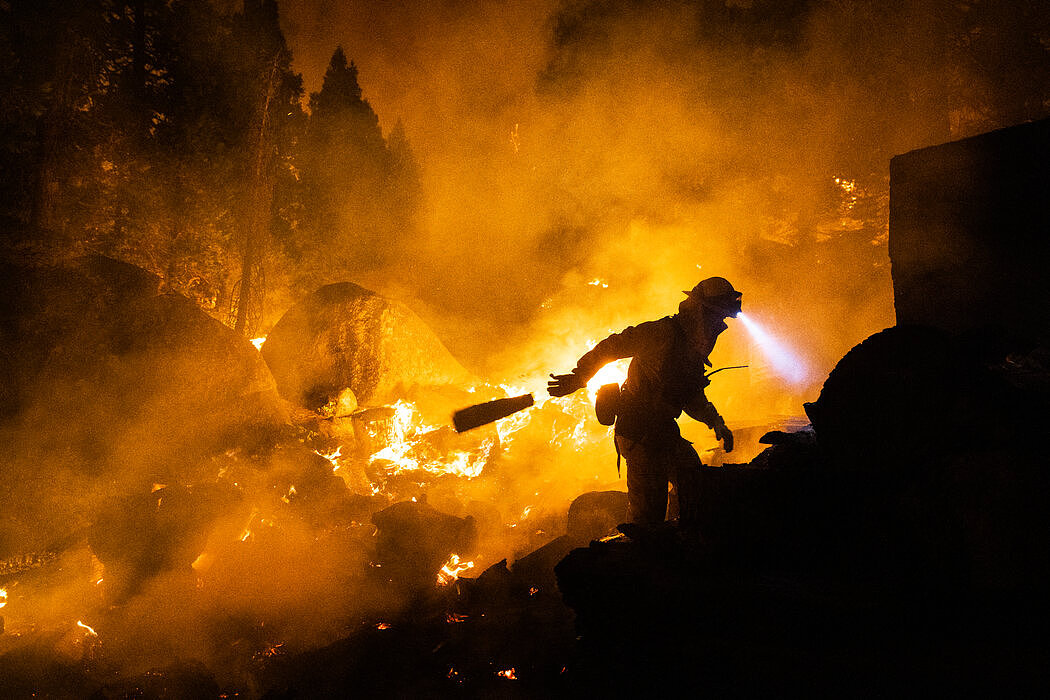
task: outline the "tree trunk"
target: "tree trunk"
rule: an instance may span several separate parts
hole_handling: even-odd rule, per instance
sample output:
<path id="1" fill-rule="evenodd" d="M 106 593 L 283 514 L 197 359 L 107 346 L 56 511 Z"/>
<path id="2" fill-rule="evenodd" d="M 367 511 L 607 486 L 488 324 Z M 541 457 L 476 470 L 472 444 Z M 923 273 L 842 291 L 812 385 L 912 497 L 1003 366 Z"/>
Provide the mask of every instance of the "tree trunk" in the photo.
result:
<path id="1" fill-rule="evenodd" d="M 269 221 L 272 193 L 272 189 L 268 181 L 267 154 L 270 108 L 275 95 L 278 72 L 279 55 L 275 55 L 267 83 L 267 90 L 260 119 L 254 164 L 252 169 L 248 200 L 249 210 L 243 238 L 242 269 L 236 319 L 234 329 L 242 334 L 246 332 L 252 289 L 251 278 L 263 232 Z"/>

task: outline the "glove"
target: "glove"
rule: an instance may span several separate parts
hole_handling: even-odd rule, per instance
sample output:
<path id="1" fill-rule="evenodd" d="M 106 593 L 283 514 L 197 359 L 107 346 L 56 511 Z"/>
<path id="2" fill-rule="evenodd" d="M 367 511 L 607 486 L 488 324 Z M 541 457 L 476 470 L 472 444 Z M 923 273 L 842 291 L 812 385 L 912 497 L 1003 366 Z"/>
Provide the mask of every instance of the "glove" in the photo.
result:
<path id="1" fill-rule="evenodd" d="M 733 435 L 724 422 L 721 422 L 713 428 L 716 438 L 722 441 L 724 451 L 727 453 L 733 451 L 734 441 Z"/>
<path id="2" fill-rule="evenodd" d="M 564 374 L 558 375 L 550 374 L 551 379 L 548 382 L 548 392 L 551 397 L 562 397 L 570 394 L 585 386 L 585 383 L 579 375 L 574 372 L 569 374 Z"/>

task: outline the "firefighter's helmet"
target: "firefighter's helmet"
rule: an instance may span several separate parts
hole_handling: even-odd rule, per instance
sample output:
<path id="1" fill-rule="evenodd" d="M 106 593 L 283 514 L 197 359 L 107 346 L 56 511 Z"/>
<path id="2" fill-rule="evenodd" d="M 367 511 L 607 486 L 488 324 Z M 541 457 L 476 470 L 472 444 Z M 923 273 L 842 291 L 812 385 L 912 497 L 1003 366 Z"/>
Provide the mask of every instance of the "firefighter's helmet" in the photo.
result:
<path id="1" fill-rule="evenodd" d="M 736 290 L 729 281 L 722 277 L 710 277 L 700 282 L 691 290 L 683 292 L 688 296 L 706 306 L 722 312 L 727 316 L 734 317 L 741 311 L 741 299 L 742 293 Z"/>

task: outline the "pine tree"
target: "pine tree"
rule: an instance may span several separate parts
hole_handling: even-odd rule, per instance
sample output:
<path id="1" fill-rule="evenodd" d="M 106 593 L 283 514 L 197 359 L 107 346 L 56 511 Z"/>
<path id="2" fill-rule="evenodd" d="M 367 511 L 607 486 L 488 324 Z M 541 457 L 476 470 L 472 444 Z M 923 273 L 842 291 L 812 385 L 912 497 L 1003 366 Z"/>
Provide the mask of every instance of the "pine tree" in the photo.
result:
<path id="1" fill-rule="evenodd" d="M 302 150 L 302 168 L 304 227 L 296 242 L 296 251 L 302 263 L 298 281 L 304 291 L 321 283 L 345 279 L 357 271 L 375 268 L 383 264 L 400 229 L 401 213 L 391 207 L 391 189 L 394 176 L 394 163 L 380 129 L 378 117 L 364 96 L 358 80 L 358 69 L 339 47 L 334 51 L 320 91 L 311 95 L 309 120 Z"/>

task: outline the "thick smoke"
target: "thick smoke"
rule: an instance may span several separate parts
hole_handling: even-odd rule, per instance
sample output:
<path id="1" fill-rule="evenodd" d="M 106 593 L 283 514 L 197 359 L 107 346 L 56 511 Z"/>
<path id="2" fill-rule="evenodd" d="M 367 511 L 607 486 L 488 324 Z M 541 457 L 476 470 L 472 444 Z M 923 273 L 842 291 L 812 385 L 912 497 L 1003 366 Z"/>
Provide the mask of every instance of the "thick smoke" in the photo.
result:
<path id="1" fill-rule="evenodd" d="M 401 300 L 430 321 L 468 368 L 513 392 L 542 392 L 546 373 L 567 371 L 590 344 L 623 327 L 674 312 L 683 291 L 710 275 L 726 276 L 743 292 L 746 312 L 800 355 L 809 371 L 796 385 L 776 375 L 740 325 L 732 322 L 711 359 L 715 366 L 750 364 L 749 370 L 721 373 L 708 392 L 735 429 L 798 414 L 842 353 L 871 333 L 894 323 L 885 231 L 889 159 L 895 154 L 964 135 L 975 121 L 955 107 L 948 86 L 979 84 L 963 65 L 948 66 L 938 2 L 899 2 L 892 12 L 875 2 L 643 2 L 413 3 L 284 1 L 280 9 L 296 67 L 315 92 L 335 45 L 341 44 L 360 70 L 360 83 L 387 133 L 400 118 L 423 169 L 427 205 L 422 236 L 388 266 L 353 281 Z M 32 599 L 31 581 L 11 592 L 8 627 L 13 628 L 21 604 L 56 622 L 107 620 L 99 641 L 72 626 L 63 641 L 70 656 L 89 655 L 91 644 L 110 644 L 106 657 L 127 659 L 127 670 L 141 672 L 174 658 L 207 659 L 212 670 L 252 653 L 292 653 L 341 637 L 351 622 L 399 606 L 363 575 L 370 527 L 329 531 L 295 511 L 290 486 L 305 487 L 296 479 L 252 484 L 251 495 L 267 494 L 264 513 L 249 499 L 221 509 L 204 548 L 214 560 L 154 575 L 114 613 L 100 563 L 85 545 L 62 554 L 70 581 L 50 581 L 47 600 Z M 429 494 L 431 504 L 458 516 L 471 514 L 466 499 L 495 506 L 491 538 L 482 533 L 482 565 L 527 552 L 558 529 L 571 496 L 616 482 L 612 447 L 592 419 L 586 427 L 589 446 L 577 451 L 571 431 L 587 402 L 579 396 L 536 410 L 530 427 L 519 432 L 495 470 L 514 478 L 482 480 L 463 492 Z M 236 452 L 202 464 L 224 484 L 271 466 Z M 702 451 L 713 445 L 708 430 L 691 425 L 686 433 Z M 507 536 L 499 527 L 517 518 L 532 534 Z M 151 438 L 123 426 L 128 451 Z M 69 511 L 103 495 L 71 493 Z M 267 508 L 286 516 L 273 528 Z M 567 440 L 548 444 L 555 431 Z"/>
<path id="2" fill-rule="evenodd" d="M 485 375 L 563 369 L 585 340 L 675 310 L 682 291 L 711 273 L 729 277 L 744 293 L 745 308 L 795 346 L 812 369 L 807 386 L 785 387 L 745 374 L 719 381 L 737 395 L 755 383 L 766 385 L 740 404 L 761 404 L 761 412 L 799 411 L 785 397 L 811 396 L 838 356 L 868 334 L 893 323 L 885 230 L 889 157 L 960 135 L 950 131 L 948 84 L 965 84 L 958 65 L 949 73 L 943 27 L 951 11 L 932 3 L 906 3 L 890 12 L 877 3 L 535 3 L 505 6 L 431 3 L 391 10 L 380 3 L 287 3 L 282 9 L 290 44 L 309 88 L 315 90 L 331 49 L 340 42 L 359 67 L 363 89 L 387 129 L 400 118 L 423 166 L 428 205 L 424 236 L 395 265 L 364 281 L 402 298 L 436 324 L 456 354 Z M 742 330 L 733 329 L 718 348 L 726 365 L 756 360 Z"/>

